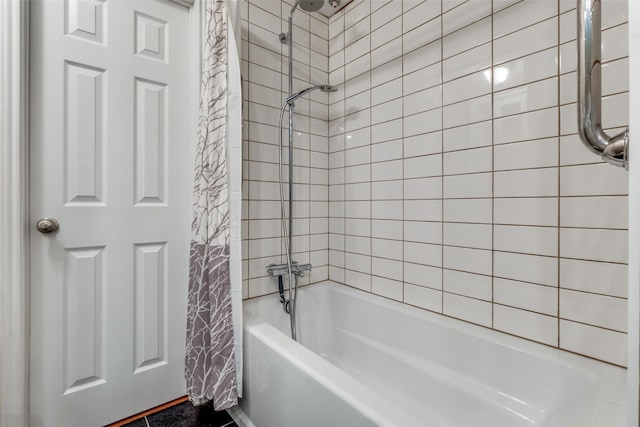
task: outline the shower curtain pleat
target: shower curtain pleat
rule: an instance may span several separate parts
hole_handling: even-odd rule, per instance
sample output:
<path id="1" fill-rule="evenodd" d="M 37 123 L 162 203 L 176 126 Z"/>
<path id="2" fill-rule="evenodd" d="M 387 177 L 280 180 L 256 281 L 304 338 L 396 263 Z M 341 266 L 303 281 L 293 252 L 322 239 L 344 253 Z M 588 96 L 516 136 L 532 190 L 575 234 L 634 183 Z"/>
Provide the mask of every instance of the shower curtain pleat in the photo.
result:
<path id="1" fill-rule="evenodd" d="M 229 13 L 229 23 L 228 92 L 227 134 L 228 160 L 229 165 L 230 215 L 231 222 L 230 235 L 230 268 L 231 290 L 234 336 L 234 351 L 236 362 L 237 392 L 238 397 L 242 397 L 243 357 L 243 328 L 242 315 L 243 311 L 242 294 L 242 236 L 241 230 L 242 188 L 242 95 L 240 55 L 240 14 L 238 0 L 226 0 Z"/>
<path id="2" fill-rule="evenodd" d="M 232 180 L 239 172 L 229 161 L 238 162 L 237 148 L 241 143 L 238 133 L 237 124 L 237 89 L 230 90 L 230 81 L 237 85 L 236 76 L 229 78 L 229 39 L 227 13 L 224 0 L 205 0 L 205 13 L 201 92 L 194 176 L 193 213 L 191 236 L 185 367 L 188 398 L 197 405 L 212 401 L 216 410 L 227 409 L 237 404 L 241 356 L 241 334 L 234 336 L 242 324 L 241 309 L 236 302 L 241 286 L 239 243 L 240 227 L 240 212 L 236 198 L 241 184 Z"/>

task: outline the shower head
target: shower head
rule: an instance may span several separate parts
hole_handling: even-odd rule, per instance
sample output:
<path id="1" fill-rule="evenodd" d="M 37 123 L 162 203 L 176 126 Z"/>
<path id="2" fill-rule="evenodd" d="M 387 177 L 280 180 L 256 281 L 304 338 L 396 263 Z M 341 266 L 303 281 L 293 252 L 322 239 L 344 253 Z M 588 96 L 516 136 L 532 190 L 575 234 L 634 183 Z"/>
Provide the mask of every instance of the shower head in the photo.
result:
<path id="1" fill-rule="evenodd" d="M 294 4 L 289 13 L 288 20 L 289 25 L 287 33 L 282 32 L 279 36 L 280 41 L 284 44 L 288 44 L 291 37 L 292 27 L 292 18 L 294 13 L 299 6 L 303 11 L 311 12 L 315 12 L 321 9 L 324 4 L 324 0 L 297 0 Z M 335 0 L 333 0 L 331 4 L 333 5 Z"/>
<path id="2" fill-rule="evenodd" d="M 317 11 L 322 8 L 324 4 L 324 0 L 299 0 L 299 5 L 302 10 L 309 12 L 313 12 Z"/>
<path id="3" fill-rule="evenodd" d="M 315 85 L 302 90 L 286 98 L 285 103 L 292 104 L 295 100 L 304 95 L 310 92 L 318 89 L 324 92 L 336 92 L 338 87 L 331 85 Z"/>

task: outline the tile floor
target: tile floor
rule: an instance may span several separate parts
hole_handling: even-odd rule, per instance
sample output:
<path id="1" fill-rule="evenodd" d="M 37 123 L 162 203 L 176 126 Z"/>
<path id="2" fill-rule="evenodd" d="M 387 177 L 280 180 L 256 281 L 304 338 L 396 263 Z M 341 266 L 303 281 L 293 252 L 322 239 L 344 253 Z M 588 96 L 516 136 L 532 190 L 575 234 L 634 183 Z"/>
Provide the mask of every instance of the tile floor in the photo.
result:
<path id="1" fill-rule="evenodd" d="M 177 405 L 135 421 L 126 425 L 126 427 L 237 427 L 237 425 L 226 411 L 215 411 L 210 403 L 199 407 L 195 407 L 189 402 L 184 402 Z"/>

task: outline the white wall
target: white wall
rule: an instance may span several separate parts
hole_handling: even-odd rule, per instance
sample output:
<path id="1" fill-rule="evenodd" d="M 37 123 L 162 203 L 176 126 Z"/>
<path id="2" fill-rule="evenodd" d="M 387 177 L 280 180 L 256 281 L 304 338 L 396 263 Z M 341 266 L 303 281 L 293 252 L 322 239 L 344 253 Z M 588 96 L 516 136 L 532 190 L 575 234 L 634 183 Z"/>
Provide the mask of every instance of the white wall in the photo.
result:
<path id="1" fill-rule="evenodd" d="M 310 40 L 297 48 L 299 89 L 311 82 L 324 82 L 324 54 L 328 54 L 328 81 L 341 89 L 327 98 L 318 92 L 309 107 L 301 103 L 297 123 L 302 131 L 298 178 L 310 191 L 299 190 L 298 229 L 311 231 L 297 238 L 302 263 L 307 252 L 325 265 L 332 280 L 436 312 L 620 365 L 626 365 L 627 173 L 602 163 L 582 146 L 576 135 L 575 76 L 575 2 L 562 0 L 492 1 L 484 0 L 356 0 L 329 20 L 328 30 L 321 15 L 297 12 L 296 36 L 310 28 Z M 285 26 L 289 5 L 282 6 L 278 20 L 278 1 L 249 1 L 245 73 L 248 86 L 246 210 L 249 218 L 246 251 L 249 298 L 276 291 L 274 281 L 264 277 L 263 268 L 281 254 L 276 162 L 277 117 L 287 84 L 275 74 L 287 72 L 277 34 Z M 604 126 L 617 129 L 628 124 L 627 4 L 622 0 L 603 2 Z M 323 131 L 321 120 L 328 120 L 328 132 Z M 322 114 L 323 103 L 329 102 L 327 115 Z"/>

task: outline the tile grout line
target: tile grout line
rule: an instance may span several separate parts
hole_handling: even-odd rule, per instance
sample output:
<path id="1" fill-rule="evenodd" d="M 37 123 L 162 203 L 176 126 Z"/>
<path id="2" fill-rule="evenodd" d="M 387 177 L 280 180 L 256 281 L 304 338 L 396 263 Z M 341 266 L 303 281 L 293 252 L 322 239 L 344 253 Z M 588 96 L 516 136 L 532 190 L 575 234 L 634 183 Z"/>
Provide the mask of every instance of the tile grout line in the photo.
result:
<path id="1" fill-rule="evenodd" d="M 494 25 L 494 0 L 491 0 L 491 61 L 490 65 L 491 75 L 491 134 L 492 172 L 491 195 L 491 247 L 491 327 L 495 330 L 495 308 L 496 304 L 495 297 L 495 223 L 495 209 L 496 205 L 495 188 L 495 116 L 495 98 L 494 75 L 495 68 L 494 64 L 495 60 L 494 45 L 495 30 Z"/>
<path id="2" fill-rule="evenodd" d="M 373 187 L 372 154 L 373 149 L 371 142 L 371 127 L 369 127 L 369 162 L 368 166 L 369 172 L 369 234 L 369 288 L 371 293 L 374 293 L 373 282 L 373 236 L 373 199 L 372 195 L 373 191 Z M 369 103 L 369 117 L 370 126 L 373 126 L 373 122 L 372 118 L 373 114 L 372 101 L 371 68 L 371 57 L 370 52 L 372 51 L 371 46 L 371 18 L 372 12 L 371 7 L 371 2 L 369 2 L 369 12 L 366 18 L 369 22 L 369 33 L 364 37 L 368 37 L 369 69 L 368 73 L 369 77 L 369 86 L 368 91 Z"/>
<path id="3" fill-rule="evenodd" d="M 405 220 L 407 213 L 405 207 L 405 201 L 406 197 L 405 190 L 405 178 L 404 163 L 406 158 L 404 136 L 404 119 L 405 115 L 404 108 L 404 95 L 401 96 L 402 102 L 401 108 L 403 121 L 402 124 L 402 139 L 401 137 L 402 144 L 401 149 L 402 147 L 401 153 L 403 165 L 402 170 L 402 228 L 401 232 L 402 250 L 402 302 L 406 304 L 406 280 L 405 269 L 406 264 L 405 237 L 406 224 Z M 404 38 L 401 39 L 401 48 L 403 53 L 401 57 L 402 59 L 400 64 L 401 68 L 401 75 L 400 80 L 401 94 L 404 94 L 404 77 L 405 73 L 404 60 Z M 400 15 L 402 35 L 404 34 L 403 15 L 403 14 Z"/>
<path id="4" fill-rule="evenodd" d="M 445 169 L 444 158 L 445 146 L 444 131 L 445 127 L 444 120 L 444 45 L 444 5 L 443 7 L 444 0 L 441 0 L 440 5 L 440 120 L 441 130 L 440 139 L 441 172 L 442 176 L 441 182 L 440 209 L 441 218 L 440 219 L 440 235 L 441 245 L 440 249 L 441 253 L 440 266 L 440 279 L 441 303 L 440 312 L 444 314 L 445 301 L 444 303 L 445 289 L 444 277 L 445 271 L 445 248 L 445 221 L 444 203 L 445 197 Z"/>
<path id="5" fill-rule="evenodd" d="M 557 40 L 556 53 L 558 60 L 556 65 L 557 91 L 558 95 L 557 100 L 557 120 L 558 124 L 557 131 L 558 136 L 557 153 L 558 156 L 557 163 L 557 230 L 556 235 L 557 243 L 557 259 L 556 263 L 557 269 L 557 282 L 556 313 L 557 319 L 556 342 L 557 348 L 561 349 L 560 332 L 561 323 L 560 304 L 561 295 L 560 291 L 561 277 L 560 266 L 561 254 L 561 246 L 560 242 L 561 236 L 560 229 L 561 207 L 561 179 L 560 175 L 561 167 L 560 155 L 561 151 L 560 145 L 561 125 L 561 89 L 560 66 L 561 62 L 560 57 L 560 41 L 561 37 L 560 0 L 557 3 Z"/>

